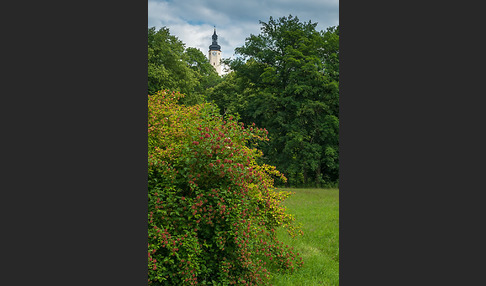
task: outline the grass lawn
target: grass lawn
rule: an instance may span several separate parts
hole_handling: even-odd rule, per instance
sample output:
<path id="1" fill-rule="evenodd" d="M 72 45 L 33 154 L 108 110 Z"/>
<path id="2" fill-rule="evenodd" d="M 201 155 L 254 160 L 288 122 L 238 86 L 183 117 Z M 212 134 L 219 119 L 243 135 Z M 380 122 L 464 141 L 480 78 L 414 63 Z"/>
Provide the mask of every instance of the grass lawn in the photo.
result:
<path id="1" fill-rule="evenodd" d="M 305 235 L 292 238 L 281 228 L 277 234 L 279 238 L 283 243 L 293 247 L 296 251 L 300 253 L 304 261 L 304 266 L 296 271 L 292 274 L 275 274 L 271 282 L 274 286 L 287 285 L 297 285 L 301 286 L 322 285 L 339 285 L 339 189 L 291 189 L 279 188 L 279 190 L 292 191 L 294 194 L 285 201 L 288 212 L 294 215 L 297 222 L 302 224 L 302 229 Z"/>

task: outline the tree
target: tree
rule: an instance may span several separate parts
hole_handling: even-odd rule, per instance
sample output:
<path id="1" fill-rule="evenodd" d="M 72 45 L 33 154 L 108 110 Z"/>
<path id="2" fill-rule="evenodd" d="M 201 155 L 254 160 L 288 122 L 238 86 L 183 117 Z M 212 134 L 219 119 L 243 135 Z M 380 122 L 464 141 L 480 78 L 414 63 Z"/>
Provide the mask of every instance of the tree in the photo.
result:
<path id="1" fill-rule="evenodd" d="M 240 78 L 236 77 L 235 73 L 231 72 L 223 77 L 223 80 L 219 84 L 214 87 L 209 89 L 207 93 L 207 100 L 213 103 L 220 108 L 221 115 L 231 114 L 235 115 L 239 118 L 241 118 L 241 112 L 247 108 L 248 102 L 247 97 L 250 95 L 245 91 L 247 91 L 243 85 L 242 87 L 242 82 Z M 243 118 L 243 122 L 248 122 L 247 118 Z"/>
<path id="2" fill-rule="evenodd" d="M 185 53 L 187 57 L 187 62 L 189 66 L 194 72 L 196 79 L 198 83 L 193 92 L 205 98 L 205 96 L 207 93 L 208 89 L 215 86 L 223 80 L 218 74 L 215 69 L 210 63 L 208 59 L 200 50 L 195 48 L 190 47 L 186 49 Z"/>
<path id="3" fill-rule="evenodd" d="M 262 26 L 260 35 L 250 35 L 243 46 L 234 50 L 241 57 L 228 62 L 240 84 L 239 94 L 247 93 L 246 103 L 240 111 L 243 120 L 248 123 L 252 121 L 268 130 L 270 140 L 268 144 L 262 147 L 268 161 L 288 175 L 290 184 L 313 184 L 319 186 L 323 184 L 337 183 L 339 175 L 339 49 L 339 27 L 331 27 L 325 32 L 316 31 L 316 23 L 309 22 L 303 23 L 291 15 L 274 20 L 271 16 L 268 23 L 260 21 Z"/>
<path id="4" fill-rule="evenodd" d="M 324 39 L 324 46 L 322 50 L 320 50 L 321 56 L 324 60 L 325 69 L 334 82 L 339 82 L 339 26 L 333 27 L 328 28 L 325 32 L 321 32 Z"/>
<path id="5" fill-rule="evenodd" d="M 221 79 L 209 62 L 209 61 L 200 50 L 190 47 L 186 49 L 184 43 L 175 36 L 170 34 L 169 28 L 164 27 L 157 31 L 153 27 L 148 29 L 148 94 L 154 94 L 158 91 L 167 89 L 180 92 L 186 95 L 182 100 L 182 103 L 192 105 L 201 103 L 205 101 L 205 94 L 207 89 L 214 86 L 221 81 Z"/>
<path id="6" fill-rule="evenodd" d="M 187 58 L 184 52 L 185 48 L 183 43 L 176 37 L 171 35 L 168 28 L 164 27 L 157 31 L 153 27 L 148 29 L 148 94 L 153 94 L 162 89 L 167 89 L 176 90 L 185 93 L 191 93 L 197 84 L 195 76 L 192 70 L 187 66 Z"/>

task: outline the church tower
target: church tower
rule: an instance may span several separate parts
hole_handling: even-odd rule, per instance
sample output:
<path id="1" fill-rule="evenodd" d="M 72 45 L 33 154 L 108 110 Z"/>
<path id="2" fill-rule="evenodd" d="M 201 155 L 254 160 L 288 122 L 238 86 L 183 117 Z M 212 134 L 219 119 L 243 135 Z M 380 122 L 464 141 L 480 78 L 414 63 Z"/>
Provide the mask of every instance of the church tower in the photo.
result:
<path id="1" fill-rule="evenodd" d="M 212 45 L 209 46 L 209 60 L 210 64 L 214 67 L 219 75 L 221 75 L 221 48 L 219 44 L 218 46 L 217 39 L 218 37 L 216 33 L 216 28 L 214 28 L 214 32 L 212 36 Z"/>

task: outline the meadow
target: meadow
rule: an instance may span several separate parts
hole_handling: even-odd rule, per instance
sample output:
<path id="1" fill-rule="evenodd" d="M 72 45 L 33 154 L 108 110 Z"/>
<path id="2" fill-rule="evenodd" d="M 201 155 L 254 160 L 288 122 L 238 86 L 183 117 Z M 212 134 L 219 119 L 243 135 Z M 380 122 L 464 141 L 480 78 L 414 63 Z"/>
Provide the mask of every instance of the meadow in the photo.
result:
<path id="1" fill-rule="evenodd" d="M 279 229 L 278 236 L 280 240 L 292 247 L 301 254 L 304 261 L 304 266 L 296 271 L 292 274 L 275 274 L 270 283 L 276 286 L 287 285 L 287 286 L 296 285 L 302 286 L 323 285 L 332 286 L 339 285 L 339 189 L 293 189 L 279 188 L 279 190 L 294 192 L 284 203 L 290 213 L 294 215 L 298 223 L 301 223 L 304 235 L 291 238 L 284 229 Z"/>

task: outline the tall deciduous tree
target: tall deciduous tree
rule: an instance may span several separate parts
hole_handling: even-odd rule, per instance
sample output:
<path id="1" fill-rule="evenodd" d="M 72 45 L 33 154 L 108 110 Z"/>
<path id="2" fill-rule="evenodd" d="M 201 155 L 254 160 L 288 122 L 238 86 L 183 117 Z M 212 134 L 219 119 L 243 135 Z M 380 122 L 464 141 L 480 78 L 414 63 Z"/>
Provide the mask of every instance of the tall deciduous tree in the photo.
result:
<path id="1" fill-rule="evenodd" d="M 166 88 L 180 91 L 184 93 L 189 93 L 193 91 L 196 83 L 194 74 L 186 63 L 187 61 L 184 44 L 176 37 L 170 34 L 169 29 L 164 27 L 157 31 L 153 27 L 148 29 L 148 93 L 153 94 L 158 91 Z"/>
<path id="2" fill-rule="evenodd" d="M 206 94 L 208 88 L 214 87 L 216 85 L 221 82 L 221 78 L 218 74 L 215 69 L 210 63 L 208 59 L 199 49 L 188 47 L 185 52 L 187 57 L 187 62 L 189 66 L 195 74 L 198 84 L 195 88 L 195 92 L 202 95 Z"/>
<path id="3" fill-rule="evenodd" d="M 248 94 L 240 112 L 244 121 L 254 121 L 258 125 L 268 129 L 270 140 L 267 146 L 263 146 L 263 150 L 269 162 L 283 171 L 294 185 L 313 184 L 320 186 L 324 183 L 337 183 L 339 174 L 339 27 L 328 28 L 325 32 L 316 30 L 317 23 L 301 23 L 297 17 L 290 16 L 276 20 L 271 17 L 268 23 L 260 21 L 262 26 L 260 35 L 250 35 L 243 46 L 235 50 L 241 57 L 228 62 L 244 90 L 240 88 L 239 92 Z"/>
<path id="4" fill-rule="evenodd" d="M 157 31 L 153 27 L 148 29 L 148 94 L 154 94 L 158 91 L 167 89 L 180 92 L 186 94 L 183 103 L 191 105 L 204 102 L 204 96 L 208 88 L 214 86 L 221 81 L 221 80 L 214 68 L 210 65 L 209 61 L 200 50 L 190 47 L 186 49 L 184 43 L 175 36 L 170 34 L 169 28 L 164 27 Z"/>

